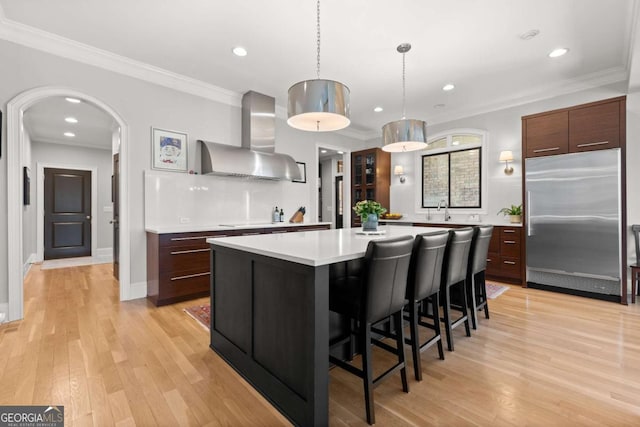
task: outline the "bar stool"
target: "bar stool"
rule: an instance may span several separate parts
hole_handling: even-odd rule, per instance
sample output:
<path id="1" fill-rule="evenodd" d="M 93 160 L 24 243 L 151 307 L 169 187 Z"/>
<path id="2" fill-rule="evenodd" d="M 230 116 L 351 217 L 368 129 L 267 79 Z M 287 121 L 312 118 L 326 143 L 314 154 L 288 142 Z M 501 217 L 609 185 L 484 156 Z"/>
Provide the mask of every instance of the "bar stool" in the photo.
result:
<path id="1" fill-rule="evenodd" d="M 484 308 L 485 317 L 489 320 L 489 313 L 486 289 L 485 272 L 487 265 L 487 260 L 488 250 L 493 230 L 493 225 L 484 225 L 482 226 L 475 226 L 470 251 L 466 282 L 467 288 L 467 300 L 471 314 L 471 322 L 473 329 L 477 329 L 478 321 L 477 312 Z"/>
<path id="2" fill-rule="evenodd" d="M 454 229 L 449 231 L 449 238 L 445 253 L 440 293 L 443 307 L 445 328 L 448 350 L 453 352 L 454 346 L 452 334 L 452 330 L 461 324 L 464 324 L 466 335 L 471 337 L 466 296 L 466 280 L 469 255 L 473 233 L 473 228 L 469 227 Z M 453 307 L 451 303 L 451 291 L 453 287 L 457 291 L 460 302 L 459 306 Z M 461 312 L 461 316 L 453 321 L 451 318 L 451 308 L 458 308 Z"/>
<path id="3" fill-rule="evenodd" d="M 439 300 L 442 269 L 449 233 L 444 230 L 432 233 L 417 235 L 414 243 L 408 282 L 407 286 L 408 316 L 404 319 L 409 320 L 410 328 L 410 337 L 404 341 L 411 345 L 412 351 L 415 377 L 417 381 L 422 381 L 421 360 L 421 353 L 436 343 L 440 359 L 444 360 L 444 356 L 439 317 Z M 420 344 L 418 326 L 422 326 L 434 330 L 435 335 L 422 344 Z M 434 323 L 427 323 L 423 318 L 431 319 Z M 429 303 L 431 307 L 431 313 L 429 313 Z"/>
<path id="4" fill-rule="evenodd" d="M 404 334 L 402 326 L 403 307 L 406 303 L 405 294 L 414 238 L 410 236 L 398 238 L 370 241 L 363 262 L 361 275 L 354 280 L 353 276 L 347 277 L 347 281 L 338 285 L 330 283 L 330 310 L 346 316 L 356 321 L 356 328 L 344 337 L 331 342 L 330 346 L 343 344 L 352 339 L 352 335 L 358 337 L 362 354 L 362 370 L 349 363 L 330 355 L 330 362 L 363 379 L 367 423 L 375 424 L 373 390 L 379 382 L 400 369 L 403 392 L 409 392 L 406 374 L 404 343 Z M 398 356 L 398 363 L 373 380 L 372 361 L 372 343 Z M 393 335 L 396 340 L 396 348 L 373 338 L 372 332 L 379 333 L 384 332 L 374 328 L 374 324 L 393 318 L 393 323 L 396 327 Z"/>
<path id="5" fill-rule="evenodd" d="M 634 224 L 636 225 L 632 225 L 632 231 L 634 234 L 635 242 L 636 260 L 635 264 L 630 265 L 631 271 L 632 297 L 632 303 L 636 303 L 636 297 L 638 290 L 640 287 L 640 225 Z"/>

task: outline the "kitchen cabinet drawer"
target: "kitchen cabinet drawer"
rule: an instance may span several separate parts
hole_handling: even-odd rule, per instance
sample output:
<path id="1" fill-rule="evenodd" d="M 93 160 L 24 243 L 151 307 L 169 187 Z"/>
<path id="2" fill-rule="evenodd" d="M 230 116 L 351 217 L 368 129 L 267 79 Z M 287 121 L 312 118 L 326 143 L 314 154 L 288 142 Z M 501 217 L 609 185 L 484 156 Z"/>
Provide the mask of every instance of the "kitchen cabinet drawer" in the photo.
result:
<path id="1" fill-rule="evenodd" d="M 160 280 L 160 291 L 156 298 L 156 305 L 162 305 L 200 297 L 208 295 L 210 286 L 210 271 L 199 273 L 178 275 L 168 274 L 161 275 Z"/>
<path id="2" fill-rule="evenodd" d="M 567 111 L 560 111 L 523 119 L 523 139 L 525 143 L 526 158 L 548 155 L 564 154 L 568 152 L 569 148 L 569 115 Z"/>
<path id="3" fill-rule="evenodd" d="M 188 249 L 182 248 L 162 248 L 160 255 L 160 273 L 173 272 L 200 272 L 209 271 L 210 255 L 211 250 L 208 244 L 205 248 Z"/>
<path id="4" fill-rule="evenodd" d="M 500 256 L 500 274 L 503 276 L 515 279 L 521 279 L 521 260 L 518 258 Z"/>
<path id="5" fill-rule="evenodd" d="M 494 276 L 499 275 L 501 266 L 500 263 L 500 255 L 496 253 L 488 253 L 487 262 L 486 275 L 490 275 Z"/>
<path id="6" fill-rule="evenodd" d="M 207 248 L 209 245 L 205 242 L 209 238 L 224 237 L 239 234 L 235 231 L 228 232 L 190 233 L 173 233 L 160 235 L 159 242 L 161 248 L 179 248 L 183 250 Z"/>
<path id="7" fill-rule="evenodd" d="M 620 113 L 621 107 L 619 101 L 593 105 L 574 109 L 569 111 L 569 148 L 571 152 L 588 151 L 601 149 L 616 148 L 620 146 Z"/>
<path id="8" fill-rule="evenodd" d="M 520 231 L 511 233 L 512 230 L 502 229 L 500 235 L 500 255 L 513 258 L 520 258 L 521 242 Z"/>

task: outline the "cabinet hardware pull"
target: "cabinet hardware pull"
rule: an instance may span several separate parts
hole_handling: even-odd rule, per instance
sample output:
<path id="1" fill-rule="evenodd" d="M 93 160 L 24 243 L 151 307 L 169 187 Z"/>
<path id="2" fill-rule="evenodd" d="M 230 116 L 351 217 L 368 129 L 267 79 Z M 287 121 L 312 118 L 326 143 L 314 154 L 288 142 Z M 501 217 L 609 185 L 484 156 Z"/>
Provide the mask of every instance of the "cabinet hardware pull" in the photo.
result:
<path id="1" fill-rule="evenodd" d="M 504 264 L 515 265 L 516 263 L 517 262 L 509 261 L 503 261 Z"/>
<path id="2" fill-rule="evenodd" d="M 289 231 L 287 230 L 280 230 L 276 231 L 272 231 L 271 234 L 286 233 Z"/>
<path id="3" fill-rule="evenodd" d="M 505 229 L 502 231 L 505 233 L 515 233 L 515 230 Z"/>
<path id="4" fill-rule="evenodd" d="M 210 236 L 205 236 L 191 237 L 171 238 L 171 241 L 176 241 L 195 240 L 206 239 L 211 238 L 222 237 L 226 237 L 226 235 L 214 235 Z"/>
<path id="5" fill-rule="evenodd" d="M 253 233 L 243 233 L 242 236 L 244 236 L 259 235 L 263 233 L 255 232 Z"/>
<path id="6" fill-rule="evenodd" d="M 537 149 L 533 150 L 534 153 L 546 152 L 551 151 L 555 151 L 560 149 L 560 147 L 555 147 L 551 148 Z"/>
<path id="7" fill-rule="evenodd" d="M 208 275 L 210 275 L 210 272 L 203 272 L 205 273 L 200 273 L 182 276 L 172 277 L 170 280 L 172 281 L 186 279 L 203 276 Z"/>
<path id="8" fill-rule="evenodd" d="M 173 251 L 169 253 L 172 255 L 184 254 L 193 253 L 204 252 L 208 252 L 210 251 L 210 247 L 206 249 L 187 250 L 179 251 Z"/>
<path id="9" fill-rule="evenodd" d="M 512 240 L 505 240 L 504 243 L 507 244 L 515 244 L 516 242 Z"/>
<path id="10" fill-rule="evenodd" d="M 586 143 L 578 144 L 577 147 L 579 148 L 593 146 L 600 145 L 604 145 L 609 144 L 609 141 L 602 141 L 598 142 Z"/>
<path id="11" fill-rule="evenodd" d="M 491 262 L 493 260 L 489 258 L 486 259 L 487 262 Z"/>

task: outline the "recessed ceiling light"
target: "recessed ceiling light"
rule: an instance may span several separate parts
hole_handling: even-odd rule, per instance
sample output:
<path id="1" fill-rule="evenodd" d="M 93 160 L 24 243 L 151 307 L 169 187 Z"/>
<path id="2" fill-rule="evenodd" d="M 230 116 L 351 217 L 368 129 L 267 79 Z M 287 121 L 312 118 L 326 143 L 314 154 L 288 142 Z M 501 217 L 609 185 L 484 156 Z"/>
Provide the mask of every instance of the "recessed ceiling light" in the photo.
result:
<path id="1" fill-rule="evenodd" d="M 536 29 L 532 29 L 524 33 L 519 36 L 522 40 L 529 40 L 539 35 L 540 31 Z"/>
<path id="2" fill-rule="evenodd" d="M 337 153 L 342 155 L 343 154 L 345 153 L 342 151 L 337 151 Z"/>
<path id="3" fill-rule="evenodd" d="M 381 112 L 383 111 L 383 107 L 378 106 L 374 108 L 374 112 Z"/>
<path id="4" fill-rule="evenodd" d="M 442 88 L 442 90 L 446 91 L 450 91 L 454 89 L 455 87 L 455 85 L 450 83 L 445 85 Z"/>
<path id="5" fill-rule="evenodd" d="M 322 149 L 321 152 L 321 153 L 325 154 L 323 153 L 327 153 L 327 150 Z"/>
<path id="6" fill-rule="evenodd" d="M 232 51 L 236 56 L 242 57 L 247 56 L 247 52 L 248 53 L 246 49 L 240 46 L 236 46 L 238 47 L 234 47 Z"/>
<path id="7" fill-rule="evenodd" d="M 66 132 L 65 131 L 64 136 L 69 137 L 75 137 L 76 135 L 74 133 L 70 132 Z"/>
<path id="8" fill-rule="evenodd" d="M 76 98 L 68 97 L 65 98 L 68 102 L 76 104 L 81 103 L 81 100 Z"/>
<path id="9" fill-rule="evenodd" d="M 443 104 L 436 104 L 435 106 L 434 104 L 434 108 L 438 109 L 443 108 L 447 105 Z"/>
<path id="10" fill-rule="evenodd" d="M 72 117 L 66 117 L 65 120 L 65 122 L 74 124 L 79 122 L 78 121 L 76 118 Z"/>
<path id="11" fill-rule="evenodd" d="M 566 54 L 569 50 L 570 49 L 564 48 L 559 48 L 555 49 L 548 54 L 549 57 L 554 58 L 562 56 Z"/>

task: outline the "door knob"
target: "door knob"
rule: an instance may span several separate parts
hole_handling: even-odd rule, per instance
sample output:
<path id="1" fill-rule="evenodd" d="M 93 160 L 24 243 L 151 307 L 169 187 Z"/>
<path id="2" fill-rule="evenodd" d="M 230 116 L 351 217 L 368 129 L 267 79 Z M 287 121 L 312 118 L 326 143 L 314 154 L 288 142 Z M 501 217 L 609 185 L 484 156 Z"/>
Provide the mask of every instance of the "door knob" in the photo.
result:
<path id="1" fill-rule="evenodd" d="M 118 222 L 118 220 L 116 219 L 112 220 L 110 220 L 109 223 L 112 224 L 117 224 Z"/>
<path id="2" fill-rule="evenodd" d="M 87 220 L 91 220 L 91 216 L 87 215 L 86 218 Z"/>

